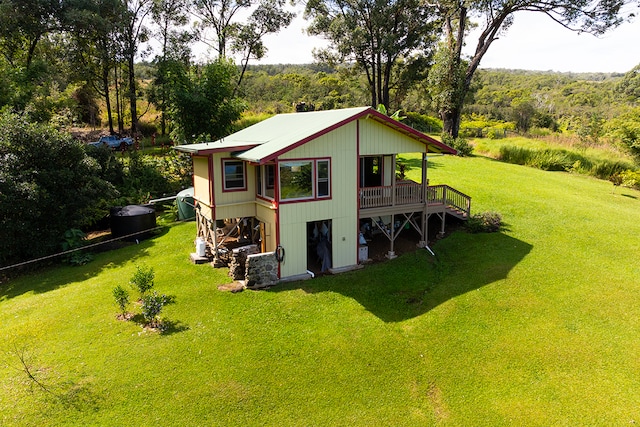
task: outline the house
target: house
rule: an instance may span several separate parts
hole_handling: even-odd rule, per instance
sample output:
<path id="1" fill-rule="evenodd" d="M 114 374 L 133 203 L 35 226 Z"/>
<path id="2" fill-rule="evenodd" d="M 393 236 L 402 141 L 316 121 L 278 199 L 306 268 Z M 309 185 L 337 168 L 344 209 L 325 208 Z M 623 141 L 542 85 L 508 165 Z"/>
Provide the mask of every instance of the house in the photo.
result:
<path id="1" fill-rule="evenodd" d="M 280 114 L 214 142 L 177 146 L 178 150 L 192 155 L 194 175 L 194 199 L 197 203 L 197 235 L 206 241 L 213 254 L 217 254 L 222 240 L 231 227 L 247 239 L 259 243 L 261 252 L 274 252 L 278 259 L 278 279 L 303 278 L 309 274 L 311 263 L 317 263 L 321 271 L 339 272 L 357 267 L 363 260 L 361 231 L 383 233 L 389 240 L 389 257 L 394 257 L 393 243 L 399 232 L 411 226 L 419 233 L 422 247 L 427 245 L 427 219 L 434 214 L 441 218 L 443 229 L 445 214 L 451 214 L 464 218 L 469 215 L 470 198 L 445 185 L 427 186 L 427 153 L 455 153 L 454 149 L 368 107 L 335 110 Z M 422 153 L 422 177 L 421 184 L 396 178 L 396 158 L 399 153 Z"/>

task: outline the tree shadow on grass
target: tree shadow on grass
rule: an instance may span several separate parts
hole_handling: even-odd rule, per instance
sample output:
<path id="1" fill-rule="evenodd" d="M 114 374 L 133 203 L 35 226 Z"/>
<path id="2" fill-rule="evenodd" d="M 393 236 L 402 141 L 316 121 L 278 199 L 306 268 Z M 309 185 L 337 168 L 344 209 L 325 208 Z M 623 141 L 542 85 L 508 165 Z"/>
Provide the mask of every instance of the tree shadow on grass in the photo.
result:
<path id="1" fill-rule="evenodd" d="M 75 266 L 58 262 L 37 265 L 18 271 L 10 272 L 11 276 L 4 278 L 0 277 L 0 302 L 30 292 L 38 294 L 54 290 L 76 281 L 85 280 L 99 274 L 103 271 L 119 267 L 126 263 L 140 259 L 148 256 L 148 250 L 156 244 L 157 239 L 168 233 L 170 227 L 161 227 L 148 238 L 137 242 L 128 242 L 113 246 L 111 250 L 96 253 L 94 259 L 85 265 Z"/>
<path id="2" fill-rule="evenodd" d="M 276 292 L 294 289 L 301 289 L 308 293 L 334 292 L 352 298 L 362 305 L 365 309 L 386 322 L 399 322 L 419 316 L 458 296 L 506 278 L 511 270 L 531 251 L 533 246 L 502 233 L 478 234 L 469 234 L 465 232 L 457 232 L 432 247 L 437 256 L 432 256 L 427 250 L 419 249 L 412 253 L 407 253 L 393 260 L 367 266 L 364 269 L 333 276 L 325 276 L 310 280 L 279 285 L 270 290 Z"/>

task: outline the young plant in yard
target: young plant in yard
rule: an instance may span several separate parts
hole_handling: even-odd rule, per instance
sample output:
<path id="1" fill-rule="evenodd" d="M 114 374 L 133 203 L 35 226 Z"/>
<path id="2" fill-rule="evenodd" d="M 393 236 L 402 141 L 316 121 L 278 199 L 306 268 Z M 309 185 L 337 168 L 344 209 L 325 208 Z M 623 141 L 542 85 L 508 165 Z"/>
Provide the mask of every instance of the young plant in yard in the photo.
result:
<path id="1" fill-rule="evenodd" d="M 127 319 L 127 309 L 129 302 L 129 292 L 121 286 L 117 285 L 113 290 L 113 295 L 121 313 L 118 317 L 122 319 Z"/>
<path id="2" fill-rule="evenodd" d="M 149 266 L 149 268 L 137 266 L 136 271 L 132 277 L 130 281 L 133 286 L 139 291 L 140 295 L 140 299 L 144 299 L 145 296 L 148 291 L 153 288 L 155 275 L 153 268 Z"/>
<path id="3" fill-rule="evenodd" d="M 162 294 L 158 294 L 155 290 L 151 295 L 145 295 L 142 299 L 142 311 L 145 321 L 145 325 L 151 327 L 159 329 L 161 332 L 163 329 L 163 322 L 159 319 L 159 315 L 165 305 L 175 302 L 175 297 Z"/>

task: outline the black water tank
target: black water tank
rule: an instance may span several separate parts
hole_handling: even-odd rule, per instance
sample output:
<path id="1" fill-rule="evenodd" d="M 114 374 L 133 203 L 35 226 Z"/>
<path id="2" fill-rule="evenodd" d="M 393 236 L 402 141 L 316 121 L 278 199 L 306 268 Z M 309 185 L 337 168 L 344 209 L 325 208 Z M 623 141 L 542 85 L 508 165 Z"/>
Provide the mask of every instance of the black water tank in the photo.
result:
<path id="1" fill-rule="evenodd" d="M 151 229 L 156 228 L 156 223 L 155 208 L 149 206 L 133 205 L 111 208 L 110 212 L 111 224 L 111 232 L 113 237 L 120 237 L 132 235 L 129 240 L 140 240 L 148 237 Z"/>

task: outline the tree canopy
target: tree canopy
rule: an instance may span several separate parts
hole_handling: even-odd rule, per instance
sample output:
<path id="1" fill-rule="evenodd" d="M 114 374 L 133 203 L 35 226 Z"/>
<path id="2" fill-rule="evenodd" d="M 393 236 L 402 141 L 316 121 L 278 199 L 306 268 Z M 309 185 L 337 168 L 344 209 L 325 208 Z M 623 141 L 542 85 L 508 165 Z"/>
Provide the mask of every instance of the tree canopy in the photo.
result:
<path id="1" fill-rule="evenodd" d="M 407 87 L 421 75 L 428 67 L 436 34 L 434 8 L 426 3 L 415 0 L 312 0 L 306 3 L 305 16 L 313 19 L 308 31 L 312 34 L 325 36 L 332 44 L 326 49 L 316 52 L 317 59 L 333 64 L 353 62 L 365 73 L 370 96 L 370 105 L 374 107 L 380 104 L 390 108 L 390 92 L 393 87 Z"/>
<path id="2" fill-rule="evenodd" d="M 438 102 L 437 106 L 444 123 L 444 131 L 454 137 L 458 134 L 464 99 L 471 85 L 472 79 L 482 59 L 490 47 L 501 35 L 505 33 L 513 22 L 514 14 L 520 12 L 536 12 L 544 14 L 567 29 L 599 35 L 623 22 L 627 17 L 622 14 L 626 0 L 565 0 L 543 1 L 518 0 L 480 1 L 448 0 L 439 2 L 439 15 L 443 21 L 444 39 L 440 49 L 446 52 L 441 54 L 442 62 L 436 77 L 432 81 L 436 95 L 434 99 Z M 466 42 L 470 26 L 477 21 L 481 31 L 474 52 L 468 60 L 463 57 L 462 48 Z"/>

